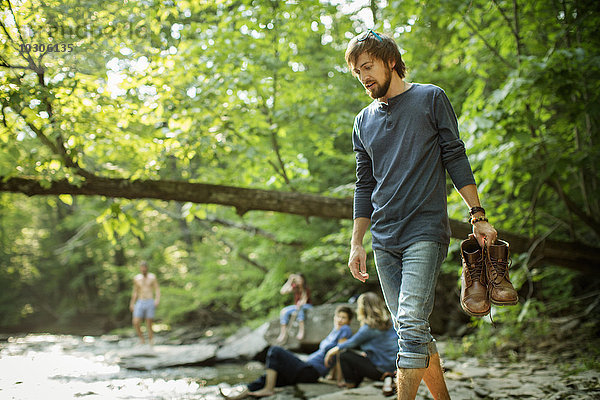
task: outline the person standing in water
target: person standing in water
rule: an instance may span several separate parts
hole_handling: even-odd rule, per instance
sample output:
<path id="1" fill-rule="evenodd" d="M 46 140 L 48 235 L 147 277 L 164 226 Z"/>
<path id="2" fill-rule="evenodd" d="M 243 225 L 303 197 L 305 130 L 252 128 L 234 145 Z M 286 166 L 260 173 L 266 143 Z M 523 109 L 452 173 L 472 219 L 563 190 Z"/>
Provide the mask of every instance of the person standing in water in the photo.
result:
<path id="1" fill-rule="evenodd" d="M 146 261 L 140 262 L 140 273 L 134 277 L 132 294 L 130 302 L 130 309 L 133 314 L 132 323 L 143 345 L 145 341 L 141 328 L 142 320 L 145 318 L 149 343 L 153 344 L 153 333 L 152 326 L 155 313 L 155 308 L 159 305 L 160 299 L 160 288 L 155 274 L 148 272 L 148 265 Z"/>

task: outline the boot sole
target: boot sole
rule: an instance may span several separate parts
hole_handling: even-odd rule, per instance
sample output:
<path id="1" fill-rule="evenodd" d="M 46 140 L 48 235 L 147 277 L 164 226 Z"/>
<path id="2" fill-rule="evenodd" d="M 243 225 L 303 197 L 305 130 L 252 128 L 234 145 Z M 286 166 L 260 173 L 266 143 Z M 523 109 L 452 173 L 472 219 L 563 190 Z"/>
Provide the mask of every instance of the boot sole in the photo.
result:
<path id="1" fill-rule="evenodd" d="M 498 302 L 490 299 L 491 304 L 498 306 L 507 306 L 514 305 L 518 304 L 518 297 L 515 301 L 507 302 Z"/>
<path id="2" fill-rule="evenodd" d="M 461 307 L 464 312 L 469 315 L 475 317 L 481 317 L 485 316 L 489 314 L 491 310 L 491 306 L 486 312 L 476 313 L 471 311 L 467 309 L 461 304 Z"/>

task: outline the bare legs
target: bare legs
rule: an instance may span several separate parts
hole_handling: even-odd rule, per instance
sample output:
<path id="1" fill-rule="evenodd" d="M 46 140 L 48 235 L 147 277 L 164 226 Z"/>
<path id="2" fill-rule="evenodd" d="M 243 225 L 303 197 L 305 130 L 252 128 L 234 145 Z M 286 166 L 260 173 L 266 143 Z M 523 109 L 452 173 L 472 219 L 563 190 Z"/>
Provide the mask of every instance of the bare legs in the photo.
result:
<path id="1" fill-rule="evenodd" d="M 440 360 L 439 353 L 431 354 L 429 367 L 425 371 L 423 378 L 430 392 L 435 400 L 450 400 L 449 394 L 443 374 L 443 371 Z"/>
<path id="2" fill-rule="evenodd" d="M 267 368 L 266 370 L 265 385 L 262 389 L 255 391 L 251 392 L 247 387 L 240 393 L 236 395 L 229 396 L 224 394 L 221 388 L 219 388 L 220 393 L 223 398 L 230 400 L 237 400 L 244 399 L 250 397 L 258 398 L 271 396 L 275 394 L 275 389 L 277 377 L 277 371 Z"/>
<path id="3" fill-rule="evenodd" d="M 309 305 L 304 305 L 300 308 L 294 305 L 293 305 L 282 308 L 280 315 L 280 333 L 276 340 L 277 343 L 281 345 L 286 342 L 288 335 L 288 327 L 292 325 L 296 319 L 298 323 L 298 331 L 296 337 L 297 341 L 303 341 L 305 334 L 304 309 L 309 307 Z"/>
<path id="4" fill-rule="evenodd" d="M 140 338 L 141 343 L 144 344 L 145 342 L 145 340 L 143 334 L 141 330 L 141 325 L 142 319 L 140 318 L 135 318 L 134 316 L 133 321 L 133 325 L 139 338 Z"/>
<path id="5" fill-rule="evenodd" d="M 425 369 L 415 369 L 399 368 L 397 371 L 397 400 L 414 400 L 420 383 L 424 375 Z"/>
<path id="6" fill-rule="evenodd" d="M 421 380 L 424 380 L 430 392 L 435 400 L 450 400 L 450 398 L 443 374 L 440 361 L 439 354 L 437 353 L 431 355 L 428 368 L 418 369 L 413 369 L 399 368 L 397 371 L 397 388 L 398 400 L 414 400 Z"/>
<path id="7" fill-rule="evenodd" d="M 148 333 L 149 343 L 151 345 L 153 345 L 153 328 L 152 330 L 153 319 L 146 319 L 147 333 Z"/>
<path id="8" fill-rule="evenodd" d="M 142 318 L 133 318 L 133 325 L 140 340 L 142 344 L 145 344 L 145 341 L 144 336 L 141 329 Z M 153 331 L 152 329 L 153 319 L 146 319 L 146 326 L 148 334 L 149 343 L 153 345 Z"/>
<path id="9" fill-rule="evenodd" d="M 287 333 L 288 325 L 284 324 L 282 324 L 280 329 L 280 333 L 276 340 L 278 344 L 284 344 L 287 339 Z M 295 338 L 299 341 L 303 340 L 305 333 L 305 326 L 304 321 L 298 321 L 298 332 Z"/>
<path id="10" fill-rule="evenodd" d="M 296 338 L 299 341 L 303 340 L 305 331 L 305 325 L 303 319 L 302 321 L 298 321 L 298 332 Z"/>
<path id="11" fill-rule="evenodd" d="M 287 337 L 287 325 L 285 324 L 281 324 L 280 333 L 277 339 L 276 338 L 277 343 L 282 344 L 286 341 Z"/>
<path id="12" fill-rule="evenodd" d="M 266 376 L 265 385 L 262 389 L 249 393 L 250 396 L 255 397 L 264 397 L 271 396 L 275 394 L 275 389 L 277 377 L 277 371 L 274 370 L 267 367 L 266 372 Z"/>

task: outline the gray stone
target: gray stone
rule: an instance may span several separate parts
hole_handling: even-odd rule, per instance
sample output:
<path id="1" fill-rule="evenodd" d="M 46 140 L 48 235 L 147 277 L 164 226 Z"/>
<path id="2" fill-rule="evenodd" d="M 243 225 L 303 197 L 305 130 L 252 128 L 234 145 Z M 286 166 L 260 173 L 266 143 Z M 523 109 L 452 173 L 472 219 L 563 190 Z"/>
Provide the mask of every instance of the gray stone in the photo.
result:
<path id="1" fill-rule="evenodd" d="M 319 396 L 323 396 L 329 394 L 339 392 L 340 390 L 336 385 L 332 384 L 319 383 L 309 384 L 307 383 L 297 384 L 298 389 L 303 395 L 307 399 L 319 398 Z"/>
<path id="2" fill-rule="evenodd" d="M 525 399 L 529 397 L 536 399 L 542 399 L 546 397 L 545 392 L 535 385 L 531 383 L 523 383 L 520 387 L 504 391 L 507 393 L 507 394 L 517 398 L 521 398 Z"/>
<path id="3" fill-rule="evenodd" d="M 476 394 L 473 389 L 462 386 L 463 387 L 458 387 L 451 391 L 450 390 L 451 398 L 454 400 L 472 400 L 476 397 L 477 399 Z M 430 399 L 434 398 L 429 395 L 426 399 Z"/>
<path id="4" fill-rule="evenodd" d="M 243 328 L 237 333 L 226 340 L 222 347 L 217 350 L 216 357 L 218 361 L 221 361 L 234 359 L 237 360 L 250 360 L 263 351 L 270 345 L 265 339 L 265 337 L 270 323 L 265 323 L 258 328 L 252 331 L 248 328 Z"/>
<path id="5" fill-rule="evenodd" d="M 574 375 L 570 376 L 570 379 L 575 380 L 580 380 L 586 382 L 591 382 L 589 383 L 596 382 L 596 386 L 600 381 L 600 371 L 591 370 L 587 370 L 589 371 L 582 372 L 576 375 Z"/>
<path id="6" fill-rule="evenodd" d="M 519 388 L 522 384 L 518 379 L 494 378 L 485 378 L 487 379 L 479 380 L 478 384 L 487 389 L 491 393 L 497 393 L 503 391 L 507 389 Z"/>
<path id="7" fill-rule="evenodd" d="M 275 395 L 268 397 L 268 400 L 297 400 L 298 398 L 296 395 L 296 391 L 294 386 L 286 386 L 288 387 L 276 388 L 276 392 Z"/>
<path id="8" fill-rule="evenodd" d="M 474 387 L 473 390 L 478 397 L 484 398 L 490 395 L 490 390 L 484 387 L 482 387 L 478 385 L 479 386 Z"/>
<path id="9" fill-rule="evenodd" d="M 281 345 L 291 350 L 298 350 L 302 347 L 312 347 L 317 348 L 322 340 L 329 334 L 333 327 L 333 318 L 335 313 L 335 309 L 340 305 L 344 305 L 356 310 L 356 304 L 339 303 L 334 304 L 327 304 L 319 305 L 305 311 L 305 334 L 302 341 L 298 341 L 296 337 L 298 330 L 298 324 L 293 315 L 288 328 L 288 337 L 285 343 L 281 344 L 276 342 L 278 336 L 280 331 L 280 323 L 278 319 L 270 321 L 264 338 L 270 345 Z M 351 324 L 353 332 L 357 331 L 360 326 L 355 316 Z"/>
<path id="10" fill-rule="evenodd" d="M 488 370 L 486 368 L 470 366 L 463 366 L 454 371 L 456 372 L 467 378 L 478 378 L 485 377 L 489 375 L 490 375 Z"/>
<path id="11" fill-rule="evenodd" d="M 380 389 L 371 384 L 364 384 L 359 387 L 354 389 L 348 389 L 340 390 L 336 392 L 322 395 L 314 398 L 316 400 L 342 400 L 365 399 L 391 399 L 382 395 L 381 387 Z M 307 396 L 306 399 L 311 398 Z"/>
<path id="12" fill-rule="evenodd" d="M 214 361 L 217 349 L 216 345 L 198 343 L 190 345 L 178 345 L 140 346 L 129 349 L 120 350 L 112 354 L 107 354 L 107 358 L 112 359 L 116 361 L 125 368 L 135 370 L 153 370 L 159 368 L 190 365 L 200 365 L 207 364 Z"/>

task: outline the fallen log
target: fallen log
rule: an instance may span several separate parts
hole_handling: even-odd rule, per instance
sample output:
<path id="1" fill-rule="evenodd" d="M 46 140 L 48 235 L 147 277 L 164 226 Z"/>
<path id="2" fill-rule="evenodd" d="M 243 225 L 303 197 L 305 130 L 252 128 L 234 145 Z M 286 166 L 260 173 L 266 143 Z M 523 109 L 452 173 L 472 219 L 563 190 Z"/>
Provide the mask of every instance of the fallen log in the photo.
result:
<path id="1" fill-rule="evenodd" d="M 0 178 L 0 191 L 22 193 L 30 196 L 63 194 L 135 199 L 149 198 L 162 200 L 224 205 L 234 207 L 240 215 L 252 210 L 277 212 L 313 217 L 344 219 L 352 219 L 352 198 L 336 198 L 303 193 L 246 188 L 181 181 L 159 180 L 134 180 L 97 177 L 93 176 L 75 185 L 67 180 L 43 181 L 31 178 L 14 177 L 6 179 Z M 530 252 L 530 259 L 568 268 L 592 275 L 600 275 L 600 249 L 584 245 L 578 243 L 528 237 L 499 229 L 499 236 L 510 243 L 512 252 L 519 253 Z M 466 222 L 450 220 L 453 238 L 464 239 L 471 231 L 471 226 Z"/>

